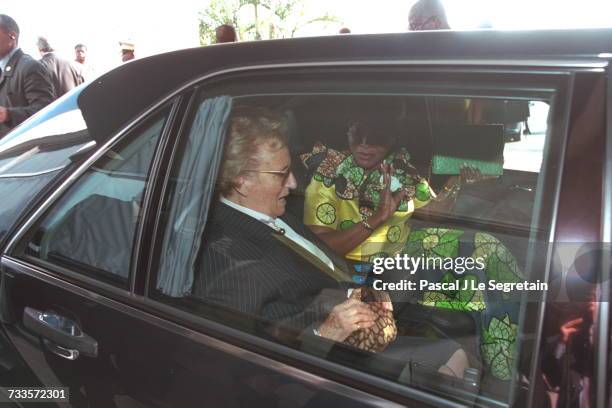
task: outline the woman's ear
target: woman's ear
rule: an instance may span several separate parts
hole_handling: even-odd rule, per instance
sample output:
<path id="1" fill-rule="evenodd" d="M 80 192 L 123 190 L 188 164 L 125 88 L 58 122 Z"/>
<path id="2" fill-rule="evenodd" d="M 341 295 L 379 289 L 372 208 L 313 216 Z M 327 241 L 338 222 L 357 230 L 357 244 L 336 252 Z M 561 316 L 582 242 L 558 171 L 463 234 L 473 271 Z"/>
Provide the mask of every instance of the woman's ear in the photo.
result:
<path id="1" fill-rule="evenodd" d="M 238 194 L 243 197 L 247 197 L 250 191 L 251 185 L 252 183 L 247 179 L 243 176 L 241 175 L 236 178 L 234 185 L 234 191 Z"/>

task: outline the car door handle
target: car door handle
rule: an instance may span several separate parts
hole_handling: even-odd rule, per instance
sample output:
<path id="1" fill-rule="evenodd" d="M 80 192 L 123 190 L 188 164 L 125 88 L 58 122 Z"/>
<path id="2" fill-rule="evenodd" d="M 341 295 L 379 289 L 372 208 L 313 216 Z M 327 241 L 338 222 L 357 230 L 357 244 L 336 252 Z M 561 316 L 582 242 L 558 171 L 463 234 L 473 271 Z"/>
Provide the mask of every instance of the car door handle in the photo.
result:
<path id="1" fill-rule="evenodd" d="M 45 344 L 50 351 L 59 356 L 71 360 L 75 360 L 80 355 L 91 357 L 97 357 L 98 353 L 98 342 L 90 336 L 82 332 L 77 323 L 73 320 L 51 311 L 41 311 L 25 306 L 23 314 L 23 323 L 26 328 L 43 337 Z"/>

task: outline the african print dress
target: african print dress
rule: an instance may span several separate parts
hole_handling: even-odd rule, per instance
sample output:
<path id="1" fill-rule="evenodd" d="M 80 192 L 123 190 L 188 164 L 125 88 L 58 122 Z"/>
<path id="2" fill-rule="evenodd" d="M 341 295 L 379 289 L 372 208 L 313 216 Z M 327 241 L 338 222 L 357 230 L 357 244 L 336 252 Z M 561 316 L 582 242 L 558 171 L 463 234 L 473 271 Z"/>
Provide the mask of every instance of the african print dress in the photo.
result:
<path id="1" fill-rule="evenodd" d="M 384 159 L 384 163 L 393 164 L 394 169 L 390 186 L 392 191 L 406 189 L 408 193 L 407 199 L 402 202 L 392 217 L 374 231 L 367 240 L 346 255 L 348 259 L 359 262 L 370 262 L 377 257 L 385 257 L 405 253 L 412 257 L 445 258 L 469 257 L 486 259 L 485 270 L 475 270 L 459 273 L 453 270 L 428 270 L 426 278 L 434 282 L 472 281 L 479 282 L 518 282 L 524 279 L 522 272 L 514 256 L 499 239 L 488 233 L 433 226 L 411 230 L 409 219 L 415 210 L 428 204 L 436 195 L 427 182 L 410 163 L 410 155 L 404 148 L 390 154 Z M 341 152 L 317 143 L 312 152 L 301 156 L 302 161 L 313 177 L 305 192 L 304 224 L 309 225 L 324 226 L 337 230 L 347 229 L 373 214 L 377 209 L 383 187 L 383 178 L 380 170 L 373 170 L 367 176 L 364 169 L 358 166 L 349 152 Z M 496 292 L 466 289 L 441 291 L 426 291 L 422 293 L 419 302 L 423 305 L 466 312 L 472 315 L 477 323 L 479 334 L 479 350 L 486 369 L 485 374 L 503 382 L 510 381 L 515 363 L 519 305 Z"/>
<path id="2" fill-rule="evenodd" d="M 321 144 L 317 144 L 312 152 L 301 156 L 302 161 L 313 176 L 305 192 L 304 224 L 312 226 L 322 226 L 337 230 L 345 230 L 371 216 L 377 210 L 384 185 L 381 169 L 374 169 L 368 174 L 356 164 L 353 156 L 348 152 L 343 152 L 328 148 Z M 417 209 L 427 204 L 435 195 L 425 179 L 419 176 L 416 170 L 409 162 L 410 157 L 407 151 L 401 149 L 385 157 L 384 163 L 394 165 L 390 188 L 393 192 L 403 189 L 407 191 L 407 198 L 401 202 L 397 210 L 385 223 L 380 226 L 361 244 L 349 252 L 346 256 L 349 260 L 365 262 L 371 261 L 373 257 L 388 257 L 401 252 L 410 234 L 410 226 L 407 221 Z"/>

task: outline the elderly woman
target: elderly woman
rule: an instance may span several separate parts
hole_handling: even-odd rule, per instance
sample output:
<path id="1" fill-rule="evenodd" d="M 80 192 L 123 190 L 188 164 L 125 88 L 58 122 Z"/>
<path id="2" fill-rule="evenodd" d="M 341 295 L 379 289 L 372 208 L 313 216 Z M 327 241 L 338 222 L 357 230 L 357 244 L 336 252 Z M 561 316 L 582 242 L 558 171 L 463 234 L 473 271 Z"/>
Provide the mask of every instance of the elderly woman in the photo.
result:
<path id="1" fill-rule="evenodd" d="M 206 227 L 199 272 L 194 283 L 194 296 L 228 307 L 247 315 L 254 316 L 297 329 L 304 334 L 321 336 L 341 343 L 355 333 L 372 327 L 378 318 L 371 306 L 348 295 L 350 291 L 362 291 L 354 286 L 326 251 L 326 247 L 299 221 L 285 213 L 286 197 L 297 186 L 292 170 L 285 128 L 280 118 L 265 110 L 238 108 L 232 113 L 219 180 L 220 198 L 210 217 Z M 381 354 L 405 362 L 417 360 L 422 364 L 438 369 L 442 373 L 462 377 L 468 361 L 465 353 L 455 342 L 399 337 Z M 392 308 L 391 303 L 383 301 L 378 305 L 388 310 Z"/>

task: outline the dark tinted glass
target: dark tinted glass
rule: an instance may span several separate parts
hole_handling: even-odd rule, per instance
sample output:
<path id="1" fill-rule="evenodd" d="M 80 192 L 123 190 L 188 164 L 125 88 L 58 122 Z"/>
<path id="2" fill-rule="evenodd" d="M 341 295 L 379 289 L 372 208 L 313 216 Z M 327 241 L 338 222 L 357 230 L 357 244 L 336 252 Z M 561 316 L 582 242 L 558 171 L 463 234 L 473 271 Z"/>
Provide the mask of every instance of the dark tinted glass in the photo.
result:
<path id="1" fill-rule="evenodd" d="M 22 211 L 27 208 L 29 202 L 58 176 L 62 170 L 78 157 L 77 153 L 96 144 L 89 136 L 87 125 L 77 104 L 78 91 L 66 98 L 47 107 L 14 131 L 0 140 L 0 194 L 2 201 L 0 208 L 0 241 Z"/>
<path id="2" fill-rule="evenodd" d="M 166 109 L 127 136 L 120 145 L 111 149 L 90 168 L 81 177 L 53 207 L 36 229 L 27 245 L 26 254 L 71 270 L 125 287 L 127 287 L 134 236 L 139 218 L 144 191 L 147 184 L 151 162 L 168 113 Z"/>

